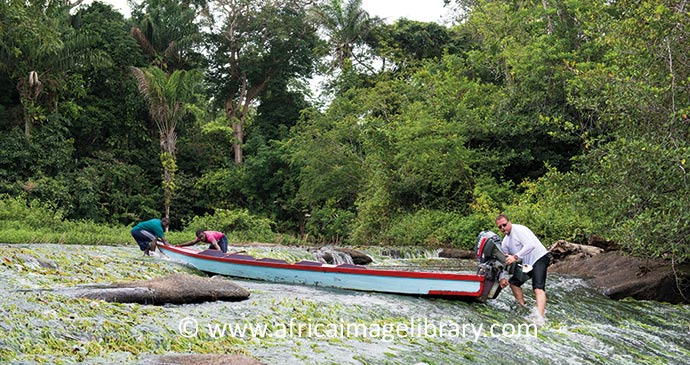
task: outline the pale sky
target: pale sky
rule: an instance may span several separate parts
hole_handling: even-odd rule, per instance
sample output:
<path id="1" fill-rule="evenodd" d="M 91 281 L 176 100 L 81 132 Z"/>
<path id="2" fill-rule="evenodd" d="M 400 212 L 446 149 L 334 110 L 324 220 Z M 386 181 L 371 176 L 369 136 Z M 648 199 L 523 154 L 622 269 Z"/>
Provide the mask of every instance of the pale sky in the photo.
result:
<path id="1" fill-rule="evenodd" d="M 380 17 L 385 19 L 387 23 L 391 23 L 400 18 L 404 17 L 408 19 L 426 22 L 436 21 L 441 23 L 444 17 L 448 12 L 443 6 L 443 0 L 363 0 L 363 7 L 370 15 Z M 99 0 L 105 3 L 111 4 L 116 9 L 127 16 L 129 16 L 129 11 L 126 0 Z M 83 3 L 88 3 L 93 0 L 88 0 Z"/>
<path id="2" fill-rule="evenodd" d="M 448 12 L 443 6 L 443 0 L 363 0 L 362 6 L 370 15 L 380 17 L 385 19 L 387 23 L 392 23 L 396 20 L 403 17 L 413 20 L 428 22 L 441 22 L 443 16 Z"/>

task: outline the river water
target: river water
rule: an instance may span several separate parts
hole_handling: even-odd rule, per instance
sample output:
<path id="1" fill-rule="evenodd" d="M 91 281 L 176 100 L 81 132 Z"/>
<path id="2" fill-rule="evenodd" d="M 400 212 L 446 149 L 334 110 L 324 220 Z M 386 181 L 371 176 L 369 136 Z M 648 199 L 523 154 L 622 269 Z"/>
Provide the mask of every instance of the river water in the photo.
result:
<path id="1" fill-rule="evenodd" d="M 156 307 L 133 304 L 120 304 L 64 298 L 52 292 L 54 288 L 151 278 L 171 273 L 196 271 L 162 258 L 143 258 L 137 248 L 51 245 L 0 246 L 0 288 L 5 295 L 0 300 L 0 363 L 19 364 L 47 363 L 122 364 L 154 364 L 158 355 L 178 353 L 245 353 L 267 364 L 597 364 L 690 364 L 690 306 L 631 300 L 614 301 L 607 298 L 580 278 L 549 274 L 547 281 L 548 304 L 545 325 L 538 328 L 525 319 L 531 310 L 517 307 L 509 291 L 485 304 L 289 285 L 232 279 L 252 293 L 248 300 L 234 303 L 220 302 Z M 417 251 L 396 259 L 386 257 L 377 249 L 371 249 L 374 265 L 442 267 L 446 269 L 471 270 L 473 262 L 438 259 L 433 251 Z M 252 255 L 298 260 L 312 256 L 306 250 L 273 248 L 242 248 Z M 57 268 L 38 267 L 25 256 L 54 261 Z M 534 305 L 532 292 L 526 292 L 528 306 Z"/>

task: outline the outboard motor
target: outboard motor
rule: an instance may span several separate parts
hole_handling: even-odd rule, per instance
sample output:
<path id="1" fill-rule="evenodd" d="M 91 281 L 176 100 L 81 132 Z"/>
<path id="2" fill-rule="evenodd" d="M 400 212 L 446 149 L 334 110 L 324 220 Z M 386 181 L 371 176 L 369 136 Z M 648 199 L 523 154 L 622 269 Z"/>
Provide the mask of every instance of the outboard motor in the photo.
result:
<path id="1" fill-rule="evenodd" d="M 476 255 L 478 262 L 478 267 L 477 274 L 485 277 L 484 288 L 480 300 L 493 299 L 497 297 L 501 290 L 499 282 L 501 272 L 505 269 L 505 255 L 501 249 L 501 238 L 495 233 L 491 231 L 482 231 L 477 238 L 476 245 Z"/>
<path id="2" fill-rule="evenodd" d="M 480 264 L 490 263 L 493 261 L 497 261 L 505 266 L 505 255 L 501 249 L 502 240 L 497 234 L 491 231 L 482 231 L 477 238 L 476 247 L 476 256 Z"/>
<path id="3" fill-rule="evenodd" d="M 485 277 L 485 286 L 480 300 L 495 299 L 502 289 L 499 283 L 501 273 L 504 269 L 508 275 L 517 276 L 522 282 L 528 279 L 526 272 L 531 269 L 527 269 L 523 268 L 521 259 L 507 266 L 505 261 L 506 257 L 501 248 L 502 240 L 497 234 L 491 231 L 482 231 L 477 238 L 476 247 L 476 256 L 478 260 L 478 267 L 477 274 Z"/>

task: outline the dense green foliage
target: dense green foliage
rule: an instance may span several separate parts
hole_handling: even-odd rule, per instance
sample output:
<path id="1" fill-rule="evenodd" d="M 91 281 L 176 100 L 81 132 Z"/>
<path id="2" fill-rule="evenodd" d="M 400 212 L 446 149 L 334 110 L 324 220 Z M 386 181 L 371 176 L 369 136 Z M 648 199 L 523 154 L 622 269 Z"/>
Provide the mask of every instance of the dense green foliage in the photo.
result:
<path id="1" fill-rule="evenodd" d="M 233 211 L 223 210 L 217 210 L 214 215 L 208 215 L 201 217 L 194 217 L 186 226 L 196 229 L 209 229 L 227 232 L 228 239 L 233 242 L 250 242 L 255 240 L 259 242 L 274 242 L 276 239 L 276 235 L 273 230 L 273 222 L 266 218 L 254 217 L 245 210 L 237 210 Z"/>
<path id="2" fill-rule="evenodd" d="M 36 200 L 28 202 L 20 198 L 14 198 L 6 196 L 0 196 L 0 242 L 13 243 L 40 243 L 93 244 L 117 244 L 129 241 L 128 231 L 121 227 L 101 225 L 97 225 L 92 222 L 80 221 L 65 221 L 62 211 L 46 203 L 42 203 Z"/>
<path id="3" fill-rule="evenodd" d="M 690 211 L 688 164 L 690 157 L 690 11 L 685 1 L 522 1 L 459 0 L 452 3 L 463 10 L 453 26 L 402 20 L 388 25 L 362 11 L 360 0 L 308 2 L 295 0 L 238 2 L 138 0 L 129 20 L 99 2 L 71 10 L 61 1 L 3 1 L 0 6 L 0 191 L 18 216 L 29 214 L 18 207 L 48 206 L 59 212 L 55 219 L 116 228 L 161 215 L 169 204 L 173 230 L 222 229 L 237 240 L 274 240 L 274 232 L 317 243 L 472 246 L 479 230 L 493 229 L 495 216 L 503 211 L 532 228 L 547 245 L 561 238 L 583 243 L 594 234 L 613 240 L 635 255 L 669 255 L 681 261 L 690 258 L 687 234 Z M 195 82 L 186 113 L 165 136 L 130 70 L 154 66 L 168 77 L 178 70 L 205 73 L 207 80 Z M 174 181 L 164 179 L 160 152 L 170 152 L 173 164 Z M 304 82 L 315 75 L 327 87 L 317 96 Z M 223 4 L 243 7 L 222 17 L 211 18 Z M 29 229 L 55 231 L 57 242 L 62 228 L 51 228 L 52 218 Z M 100 241 L 85 233 L 81 241 Z"/>

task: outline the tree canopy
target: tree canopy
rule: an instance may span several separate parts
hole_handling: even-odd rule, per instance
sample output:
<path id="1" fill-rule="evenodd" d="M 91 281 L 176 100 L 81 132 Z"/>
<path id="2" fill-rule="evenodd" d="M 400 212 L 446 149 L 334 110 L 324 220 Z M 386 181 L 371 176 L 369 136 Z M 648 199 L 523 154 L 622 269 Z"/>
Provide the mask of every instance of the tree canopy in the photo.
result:
<path id="1" fill-rule="evenodd" d="M 169 211 L 174 230 L 200 221 L 216 222 L 233 210 L 267 219 L 276 232 L 315 243 L 472 246 L 478 231 L 493 228 L 495 216 L 502 212 L 531 227 L 547 244 L 561 238 L 582 243 L 597 234 L 638 255 L 669 256 L 678 261 L 690 259 L 687 231 L 690 214 L 688 170 L 690 134 L 690 20 L 686 1 L 521 1 L 458 0 L 446 2 L 459 10 L 452 24 L 424 23 L 402 18 L 388 25 L 364 11 L 361 1 L 245 0 L 182 1 L 136 0 L 129 19 L 100 2 L 72 7 L 63 1 L 0 1 L 0 193 L 53 206 L 66 218 L 127 225 Z M 317 74 L 329 83 L 324 91 L 310 87 Z M 187 113 L 174 115 L 158 112 L 177 110 L 183 106 Z"/>

